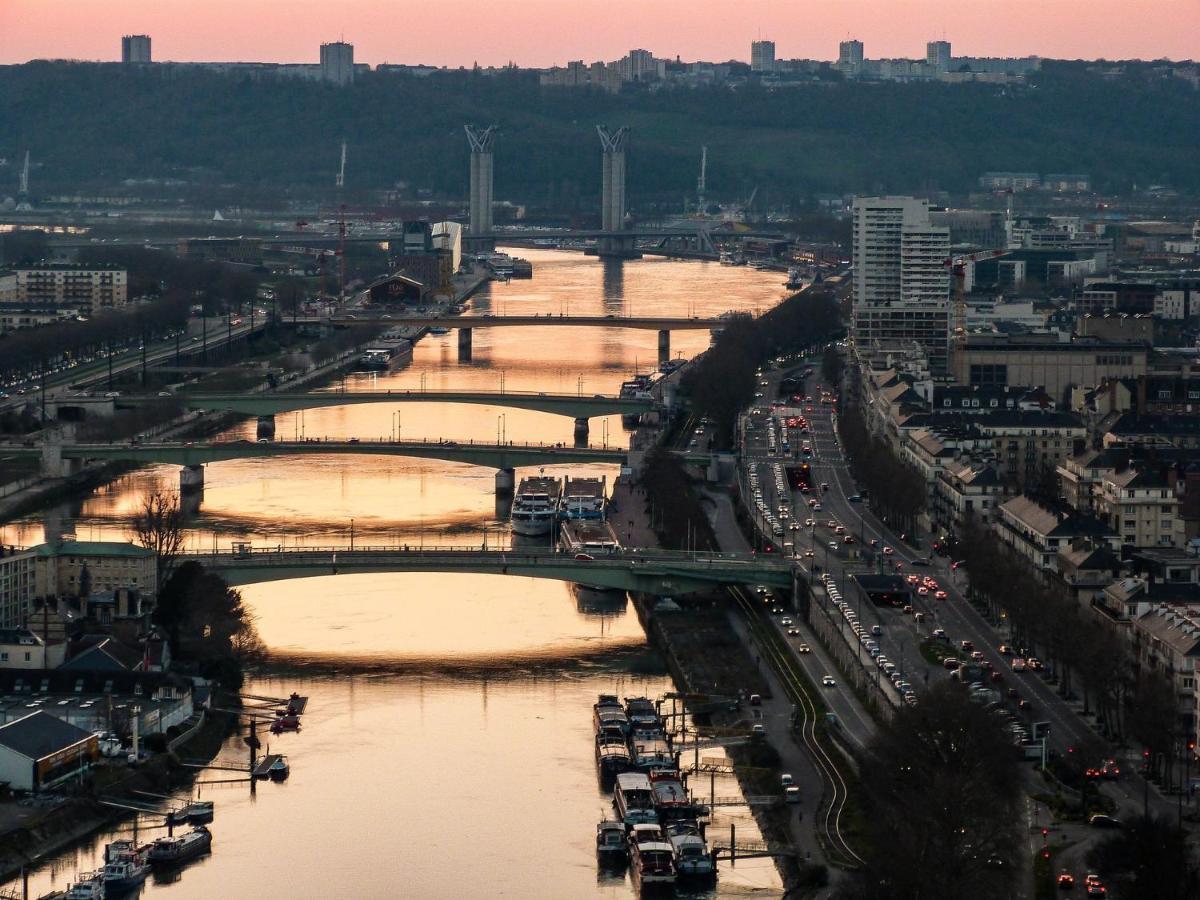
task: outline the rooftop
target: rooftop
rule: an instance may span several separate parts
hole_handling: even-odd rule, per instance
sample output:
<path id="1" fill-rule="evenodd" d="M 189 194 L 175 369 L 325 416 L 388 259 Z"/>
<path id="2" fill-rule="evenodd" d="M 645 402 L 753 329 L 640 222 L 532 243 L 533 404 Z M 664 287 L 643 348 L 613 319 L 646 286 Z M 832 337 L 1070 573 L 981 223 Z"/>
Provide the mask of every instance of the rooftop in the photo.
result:
<path id="1" fill-rule="evenodd" d="M 43 711 L 35 711 L 0 727 L 0 747 L 5 747 L 32 760 L 38 760 L 71 747 L 90 738 L 92 734 Z"/>
<path id="2" fill-rule="evenodd" d="M 126 542 L 104 541 L 64 541 L 60 543 L 43 543 L 33 548 L 42 557 L 59 556 L 78 556 L 139 558 L 154 557 L 154 552 L 150 549 Z"/>

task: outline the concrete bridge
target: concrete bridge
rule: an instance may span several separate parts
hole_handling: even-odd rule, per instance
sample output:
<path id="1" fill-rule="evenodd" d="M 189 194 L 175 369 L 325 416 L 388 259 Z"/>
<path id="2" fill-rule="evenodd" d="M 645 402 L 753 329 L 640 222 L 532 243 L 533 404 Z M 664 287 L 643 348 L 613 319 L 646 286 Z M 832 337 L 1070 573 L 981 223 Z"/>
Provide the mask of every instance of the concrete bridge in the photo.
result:
<path id="1" fill-rule="evenodd" d="M 784 559 L 746 554 L 721 554 L 631 550 L 591 558 L 543 549 L 465 547 L 419 548 L 410 546 L 298 548 L 236 547 L 230 552 L 195 551 L 180 555 L 179 562 L 193 560 L 218 573 L 232 584 L 240 584 L 351 573 L 388 572 L 423 572 L 493 574 L 535 577 L 652 594 L 682 594 L 726 584 L 763 584 L 782 589 L 791 589 L 799 571 Z"/>
<path id="2" fill-rule="evenodd" d="M 171 398 L 192 409 L 231 411 L 251 415 L 271 415 L 305 409 L 374 403 L 448 403 L 473 404 L 539 411 L 582 419 L 616 414 L 635 415 L 655 409 L 655 402 L 651 399 L 613 396 L 535 392 L 508 392 L 425 390 L 395 390 L 391 391 L 280 392 L 255 394 L 233 393 L 180 393 Z M 162 403 L 159 397 L 122 397 L 116 403 L 120 406 L 130 403 Z"/>
<path id="3" fill-rule="evenodd" d="M 181 492 L 196 491 L 204 486 L 203 464 L 238 459 L 301 455 L 357 454 L 437 459 L 496 468 L 496 491 L 501 494 L 511 492 L 515 484 L 514 468 L 577 463 L 631 463 L 640 453 L 626 448 L 517 443 L 495 444 L 456 441 L 334 440 L 309 438 L 301 441 L 220 441 L 78 444 L 53 441 L 38 445 L 0 445 L 0 458 L 41 457 L 44 474 L 55 476 L 64 474 L 63 462 L 69 460 L 116 460 L 140 463 L 165 463 L 184 467 L 180 477 Z"/>

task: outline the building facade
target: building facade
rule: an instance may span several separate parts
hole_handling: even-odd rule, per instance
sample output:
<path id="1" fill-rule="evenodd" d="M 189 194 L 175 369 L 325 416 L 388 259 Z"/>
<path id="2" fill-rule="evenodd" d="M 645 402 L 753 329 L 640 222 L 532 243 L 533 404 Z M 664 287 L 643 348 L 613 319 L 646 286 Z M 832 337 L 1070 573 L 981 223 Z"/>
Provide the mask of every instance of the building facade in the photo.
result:
<path id="1" fill-rule="evenodd" d="M 122 39 L 122 64 L 147 64 L 152 62 L 151 53 L 151 38 L 147 35 L 124 35 Z"/>
<path id="2" fill-rule="evenodd" d="M 0 555 L 0 628 L 13 628 L 21 624 L 32 606 L 33 601 L 37 595 L 37 554 L 32 550 L 9 552 Z"/>
<path id="3" fill-rule="evenodd" d="M 320 45 L 320 77 L 322 81 L 340 86 L 344 86 L 353 82 L 355 73 L 354 60 L 354 48 L 352 44 L 341 42 L 334 42 Z"/>
<path id="4" fill-rule="evenodd" d="M 75 310 L 79 315 L 90 316 L 102 311 L 124 307 L 128 300 L 128 278 L 125 270 L 115 266 L 79 266 L 64 264 L 14 269 L 16 284 L 16 304 L 25 309 L 40 311 Z"/>
<path id="5" fill-rule="evenodd" d="M 751 71 L 757 73 L 772 73 L 775 69 L 775 45 L 773 41 L 767 40 L 753 41 L 751 47 Z"/>

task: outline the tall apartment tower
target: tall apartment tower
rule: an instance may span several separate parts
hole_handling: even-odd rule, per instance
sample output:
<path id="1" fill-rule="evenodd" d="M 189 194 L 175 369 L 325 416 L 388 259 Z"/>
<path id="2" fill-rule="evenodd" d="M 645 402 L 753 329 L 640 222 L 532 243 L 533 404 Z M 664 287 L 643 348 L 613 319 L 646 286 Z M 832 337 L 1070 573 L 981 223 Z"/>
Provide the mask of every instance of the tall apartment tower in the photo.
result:
<path id="1" fill-rule="evenodd" d="M 935 378 L 948 374 L 950 325 L 950 273 L 946 263 L 950 253 L 949 228 L 932 225 L 928 201 L 909 197 L 858 197 L 853 203 L 853 336 L 860 350 L 884 349 L 909 350 L 916 344 L 924 350 Z"/>
<path id="2" fill-rule="evenodd" d="M 320 45 L 320 69 L 322 81 L 342 86 L 352 83 L 354 79 L 354 49 L 352 44 L 341 42 Z"/>
<path id="3" fill-rule="evenodd" d="M 775 69 L 775 42 L 768 40 L 758 40 L 751 43 L 751 71 L 757 73 L 772 73 Z"/>
<path id="4" fill-rule="evenodd" d="M 926 64 L 940 72 L 948 72 L 950 68 L 952 59 L 950 42 L 943 40 L 927 42 Z"/>
<path id="5" fill-rule="evenodd" d="M 856 72 L 861 70 L 864 58 L 864 46 L 862 42 L 855 39 L 840 42 L 838 64 L 843 69 L 849 69 Z"/>
<path id="6" fill-rule="evenodd" d="M 151 38 L 147 35 L 124 35 L 122 39 L 122 63 L 126 64 L 151 63 Z"/>
<path id="7" fill-rule="evenodd" d="M 470 169 L 469 233 L 473 236 L 491 233 L 493 226 L 493 154 L 496 130 L 494 126 L 482 128 L 466 124 L 465 129 L 471 150 Z"/>

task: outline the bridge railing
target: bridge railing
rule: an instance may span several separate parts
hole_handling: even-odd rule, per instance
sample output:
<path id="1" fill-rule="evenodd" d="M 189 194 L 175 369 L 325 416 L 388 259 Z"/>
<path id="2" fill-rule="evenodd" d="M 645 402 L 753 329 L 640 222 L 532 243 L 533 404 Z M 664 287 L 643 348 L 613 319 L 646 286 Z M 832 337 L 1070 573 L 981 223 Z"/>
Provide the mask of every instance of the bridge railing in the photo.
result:
<path id="1" fill-rule="evenodd" d="M 270 440 L 229 437 L 211 441 L 196 441 L 180 443 L 130 442 L 131 445 L 154 449 L 169 449 L 219 447 L 258 444 L 281 446 L 304 444 L 333 444 L 338 445 L 359 444 L 375 446 L 458 449 L 468 448 L 506 450 L 535 450 L 592 451 L 609 453 L 626 452 L 628 448 L 603 444 L 578 446 L 569 442 L 543 443 L 524 441 L 508 441 L 498 444 L 470 439 L 462 440 L 429 439 L 423 438 L 419 440 L 387 437 L 321 437 L 304 437 L 295 440 L 279 439 Z M 79 447 L 102 446 L 110 448 L 117 445 L 68 444 L 64 447 Z"/>

